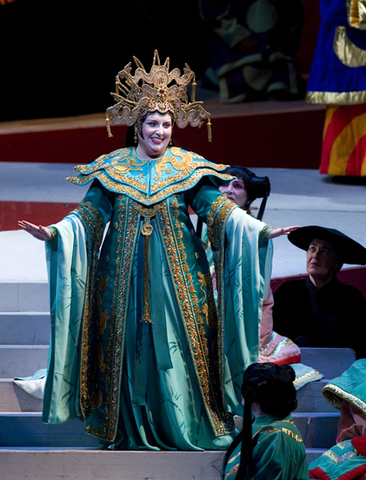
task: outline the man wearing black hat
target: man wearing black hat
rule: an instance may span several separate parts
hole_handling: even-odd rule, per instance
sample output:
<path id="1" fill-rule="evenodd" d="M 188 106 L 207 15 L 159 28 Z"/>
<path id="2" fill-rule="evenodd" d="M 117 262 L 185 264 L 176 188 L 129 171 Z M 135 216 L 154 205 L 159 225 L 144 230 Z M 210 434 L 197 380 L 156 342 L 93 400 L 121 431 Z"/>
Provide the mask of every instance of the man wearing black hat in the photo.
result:
<path id="1" fill-rule="evenodd" d="M 290 233 L 288 237 L 289 241 L 298 247 L 307 251 L 306 269 L 309 275 L 306 279 L 285 282 L 274 294 L 274 307 L 273 311 L 274 329 L 280 334 L 288 337 L 301 347 L 346 347 L 355 350 L 357 358 L 366 358 L 366 344 L 363 333 L 366 322 L 366 301 L 362 294 L 357 288 L 340 282 L 336 275 L 344 263 L 366 265 L 366 249 L 361 245 L 337 230 L 318 226 L 306 226 Z"/>

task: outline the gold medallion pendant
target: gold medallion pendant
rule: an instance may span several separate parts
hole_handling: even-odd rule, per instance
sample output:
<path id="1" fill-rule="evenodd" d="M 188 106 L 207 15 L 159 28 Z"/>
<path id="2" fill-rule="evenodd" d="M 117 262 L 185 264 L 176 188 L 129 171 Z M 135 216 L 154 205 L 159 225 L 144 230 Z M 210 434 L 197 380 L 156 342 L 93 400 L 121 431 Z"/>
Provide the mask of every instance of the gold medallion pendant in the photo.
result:
<path id="1" fill-rule="evenodd" d="M 142 235 L 146 236 L 150 236 L 151 235 L 153 231 L 153 227 L 150 222 L 150 218 L 145 218 L 145 223 L 142 225 L 141 230 Z"/>

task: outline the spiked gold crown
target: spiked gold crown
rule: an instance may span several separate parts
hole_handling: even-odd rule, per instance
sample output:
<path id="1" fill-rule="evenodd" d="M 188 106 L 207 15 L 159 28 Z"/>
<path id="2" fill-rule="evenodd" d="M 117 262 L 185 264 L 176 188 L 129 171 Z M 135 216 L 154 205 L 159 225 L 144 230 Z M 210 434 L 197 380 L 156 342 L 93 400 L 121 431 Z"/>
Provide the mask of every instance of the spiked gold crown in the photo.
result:
<path id="1" fill-rule="evenodd" d="M 130 61 L 116 76 L 116 90 L 112 95 L 116 101 L 115 105 L 106 109 L 106 117 L 108 132 L 111 137 L 110 125 L 123 124 L 129 126 L 136 125 L 137 130 L 141 132 L 141 119 L 149 113 L 158 112 L 163 114 L 170 113 L 176 125 L 180 128 L 185 128 L 188 124 L 194 127 L 200 127 L 206 118 L 209 131 L 209 141 L 211 141 L 210 123 L 210 115 L 202 106 L 203 102 L 195 101 L 195 74 L 186 63 L 182 77 L 178 67 L 169 72 L 170 61 L 168 57 L 162 66 L 157 50 L 155 50 L 152 67 L 149 73 L 146 72 L 143 65 L 137 58 L 133 57 L 137 67 L 134 76 L 130 73 L 132 69 Z M 188 102 L 187 87 L 192 81 L 192 101 Z"/>

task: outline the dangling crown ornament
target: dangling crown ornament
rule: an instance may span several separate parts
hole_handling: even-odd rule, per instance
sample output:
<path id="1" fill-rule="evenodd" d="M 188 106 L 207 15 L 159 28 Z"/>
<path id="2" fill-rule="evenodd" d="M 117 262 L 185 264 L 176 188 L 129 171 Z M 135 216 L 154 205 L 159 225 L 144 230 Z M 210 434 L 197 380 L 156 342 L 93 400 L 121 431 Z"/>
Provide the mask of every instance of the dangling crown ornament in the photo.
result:
<path id="1" fill-rule="evenodd" d="M 112 136 L 110 126 L 122 124 L 129 126 L 136 125 L 137 131 L 141 133 L 141 121 L 147 114 L 155 112 L 171 114 L 174 122 L 179 128 L 184 128 L 188 125 L 201 127 L 203 121 L 207 120 L 209 142 L 211 139 L 211 129 L 210 114 L 202 106 L 203 102 L 195 101 L 195 74 L 186 63 L 182 77 L 177 67 L 169 72 L 170 61 L 168 57 L 162 66 L 157 50 L 155 49 L 152 68 L 148 74 L 143 65 L 137 58 L 133 57 L 137 67 L 134 77 L 131 73 L 131 61 L 117 74 L 115 83 L 116 89 L 112 95 L 116 101 L 115 105 L 106 109 L 106 121 L 109 136 Z M 192 81 L 192 102 L 188 101 L 187 87 Z"/>

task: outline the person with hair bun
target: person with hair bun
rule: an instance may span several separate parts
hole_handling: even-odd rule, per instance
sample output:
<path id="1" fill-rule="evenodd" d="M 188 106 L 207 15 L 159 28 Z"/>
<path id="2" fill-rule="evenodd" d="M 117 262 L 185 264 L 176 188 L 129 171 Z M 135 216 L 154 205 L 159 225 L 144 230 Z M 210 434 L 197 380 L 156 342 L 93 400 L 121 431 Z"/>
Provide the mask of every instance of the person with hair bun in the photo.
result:
<path id="1" fill-rule="evenodd" d="M 262 198 L 262 200 L 257 217 L 258 220 L 262 220 L 268 196 L 269 196 L 271 187 L 269 179 L 267 176 L 261 177 L 256 176 L 254 172 L 245 167 L 234 165 L 227 169 L 227 174 L 237 177 L 227 184 L 219 187 L 220 191 L 227 197 L 248 213 L 252 213 L 250 210 L 251 204 L 258 198 Z"/>
<path id="2" fill-rule="evenodd" d="M 300 348 L 290 339 L 275 332 L 273 328 L 273 314 L 274 300 L 272 290 L 270 287 L 269 292 L 263 303 L 260 331 L 259 352 L 258 362 L 262 363 L 270 361 L 279 364 L 294 364 L 301 362 L 301 355 Z M 270 179 L 266 176 L 259 177 L 252 171 L 245 167 L 237 165 L 232 165 L 227 171 L 228 174 L 236 177 L 226 185 L 219 186 L 219 189 L 226 197 L 235 203 L 242 209 L 252 216 L 251 205 L 257 199 L 262 198 L 261 204 L 256 219 L 262 220 L 267 200 L 271 190 Z"/>
<path id="3" fill-rule="evenodd" d="M 304 480 L 309 479 L 305 448 L 300 434 L 292 419 L 291 412 L 297 408 L 296 390 L 293 383 L 296 374 L 290 365 L 279 365 L 269 362 L 267 363 L 253 363 L 245 370 L 242 387 L 242 392 L 244 407 L 244 417 L 243 428 L 227 451 L 224 461 L 223 480 Z"/>

